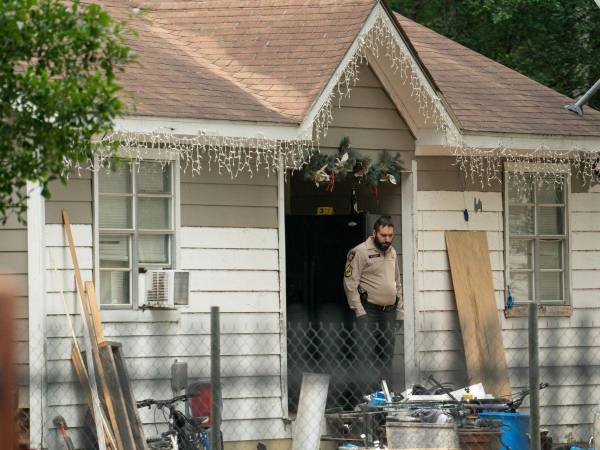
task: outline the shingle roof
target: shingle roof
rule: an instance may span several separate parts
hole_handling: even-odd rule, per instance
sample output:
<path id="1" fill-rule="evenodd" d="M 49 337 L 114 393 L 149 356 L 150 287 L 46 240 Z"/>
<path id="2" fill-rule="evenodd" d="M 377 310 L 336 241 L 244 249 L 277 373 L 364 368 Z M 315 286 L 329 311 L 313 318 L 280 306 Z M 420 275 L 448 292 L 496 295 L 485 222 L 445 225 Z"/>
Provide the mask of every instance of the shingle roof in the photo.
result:
<path id="1" fill-rule="evenodd" d="M 529 78 L 451 40 L 399 14 L 395 15 L 402 29 L 408 37 L 423 64 L 431 76 L 464 131 L 479 132 L 521 133 L 574 136 L 600 136 L 600 112 L 588 107 L 584 108 L 585 115 L 581 117 L 563 108 L 573 100 Z"/>
<path id="2" fill-rule="evenodd" d="M 332 75 L 377 0 L 207 0 L 134 0 L 127 3 L 110 0 L 101 0 L 102 5 L 113 15 L 117 11 L 120 17 L 138 7 L 145 11 L 130 23 L 140 35 L 131 38 L 129 45 L 139 53 L 138 67 L 130 67 L 121 78 L 126 91 L 134 94 L 135 114 L 140 115 L 299 123 Z"/>
<path id="3" fill-rule="evenodd" d="M 131 98 L 132 114 L 139 115 L 238 121 L 258 121 L 295 124 L 300 123 L 340 63 L 377 0 L 99 0 L 112 15 L 119 17 L 130 16 L 133 8 L 141 8 L 143 13 L 129 20 L 137 35 L 130 38 L 129 45 L 139 54 L 137 63 L 129 66 L 121 78 L 125 91 Z M 595 136 L 600 136 L 600 112 L 585 107 L 585 116 L 581 118 L 563 108 L 571 99 L 418 24 L 397 14 L 396 19 L 463 130 L 470 132 L 487 132 Z"/>

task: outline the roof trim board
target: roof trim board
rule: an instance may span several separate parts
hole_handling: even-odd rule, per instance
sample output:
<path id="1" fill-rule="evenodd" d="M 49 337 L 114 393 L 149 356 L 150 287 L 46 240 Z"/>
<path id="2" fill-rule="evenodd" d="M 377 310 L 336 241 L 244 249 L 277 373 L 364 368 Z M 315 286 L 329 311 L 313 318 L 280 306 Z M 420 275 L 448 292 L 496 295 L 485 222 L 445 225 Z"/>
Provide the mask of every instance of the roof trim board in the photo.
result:
<path id="1" fill-rule="evenodd" d="M 241 138 L 249 138 L 295 140 L 311 139 L 312 127 L 302 131 L 297 125 L 255 122 L 201 119 L 191 119 L 149 116 L 136 116 L 132 115 L 115 120 L 115 131 L 120 132 L 147 133 L 163 133 L 181 136 L 198 136 L 202 135 Z"/>

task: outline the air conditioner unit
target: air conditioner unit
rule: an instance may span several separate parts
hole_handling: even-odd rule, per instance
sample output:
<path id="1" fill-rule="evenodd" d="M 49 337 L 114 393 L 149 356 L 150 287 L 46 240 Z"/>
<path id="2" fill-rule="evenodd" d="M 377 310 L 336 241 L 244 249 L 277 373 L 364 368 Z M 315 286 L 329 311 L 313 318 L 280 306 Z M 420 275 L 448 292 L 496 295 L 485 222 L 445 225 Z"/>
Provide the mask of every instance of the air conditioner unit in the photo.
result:
<path id="1" fill-rule="evenodd" d="M 139 282 L 140 304 L 150 308 L 173 308 L 177 305 L 187 305 L 189 294 L 189 272 L 177 270 L 149 270 L 139 274 Z"/>

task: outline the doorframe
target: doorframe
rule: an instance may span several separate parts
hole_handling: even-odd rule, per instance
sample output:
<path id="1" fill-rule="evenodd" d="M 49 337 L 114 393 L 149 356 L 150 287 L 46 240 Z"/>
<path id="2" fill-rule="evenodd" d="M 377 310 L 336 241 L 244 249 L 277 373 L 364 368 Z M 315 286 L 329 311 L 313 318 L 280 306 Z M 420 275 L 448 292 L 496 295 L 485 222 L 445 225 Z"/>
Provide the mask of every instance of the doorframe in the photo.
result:
<path id="1" fill-rule="evenodd" d="M 401 180 L 402 222 L 402 259 L 404 314 L 404 356 L 405 386 L 411 386 L 419 381 L 419 363 L 417 343 L 417 330 L 416 325 L 418 292 L 417 287 L 417 269 L 416 264 L 418 251 L 417 240 L 417 162 L 414 158 L 411 162 L 411 170 L 402 174 Z"/>
<path id="2" fill-rule="evenodd" d="M 289 419 L 288 400 L 288 383 L 287 354 L 287 320 L 286 316 L 287 312 L 287 290 L 286 279 L 287 275 L 286 266 L 286 241 L 285 237 L 286 233 L 285 226 L 286 202 L 286 170 L 284 164 L 284 159 L 282 150 L 280 150 L 279 159 L 279 164 L 277 172 L 277 193 L 278 235 L 279 293 L 279 318 L 280 352 L 281 398 L 282 416 L 284 420 Z"/>

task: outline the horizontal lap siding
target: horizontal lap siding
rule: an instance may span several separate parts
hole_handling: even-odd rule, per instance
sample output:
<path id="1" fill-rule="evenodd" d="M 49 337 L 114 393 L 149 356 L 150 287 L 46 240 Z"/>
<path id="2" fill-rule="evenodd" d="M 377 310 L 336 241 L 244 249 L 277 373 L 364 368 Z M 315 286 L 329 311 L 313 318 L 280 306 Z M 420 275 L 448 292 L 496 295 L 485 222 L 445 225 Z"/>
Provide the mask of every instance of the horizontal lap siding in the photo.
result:
<path id="1" fill-rule="evenodd" d="M 63 185 L 60 181 L 53 181 L 49 187 L 51 196 L 45 203 L 46 224 L 63 224 L 62 213 L 63 209 L 67 210 L 72 224 L 93 224 L 93 200 L 92 177 L 91 171 L 82 171 L 71 174 L 67 184 Z"/>
<path id="2" fill-rule="evenodd" d="M 208 312 L 211 306 L 218 306 L 223 311 L 221 349 L 223 356 L 221 363 L 223 375 L 229 380 L 229 388 L 224 386 L 224 435 L 226 440 L 234 440 L 273 437 L 285 437 L 290 434 L 283 428 L 282 413 L 280 330 L 279 311 L 278 230 L 274 229 L 183 227 L 181 235 L 182 269 L 191 271 L 190 289 L 191 293 L 189 309 L 182 315 L 181 327 L 189 330 L 199 328 L 193 324 L 208 319 Z M 207 358 L 196 358 L 194 363 L 199 364 L 200 376 L 208 376 L 209 364 Z M 209 331 L 209 325 L 206 321 L 204 329 Z M 209 356 L 209 346 L 205 351 Z"/>
<path id="3" fill-rule="evenodd" d="M 484 189 L 465 182 L 450 158 L 421 157 L 418 161 L 418 188 L 417 201 L 418 291 L 419 363 L 423 375 L 433 371 L 441 379 L 459 384 L 466 382 L 466 364 L 447 257 L 444 230 L 482 230 L 487 234 L 497 307 L 502 326 L 511 383 L 515 391 L 527 387 L 527 318 L 504 318 L 504 265 L 503 200 L 502 187 L 497 185 Z M 585 440 L 590 433 L 591 407 L 598 402 L 597 395 L 600 379 L 595 373 L 600 365 L 600 348 L 597 343 L 600 331 L 600 241 L 600 193 L 580 192 L 571 194 L 571 276 L 573 315 L 565 318 L 539 317 L 541 378 L 552 386 L 541 393 L 542 425 L 549 426 L 557 442 L 568 440 L 569 435 Z M 483 201 L 483 212 L 476 214 L 473 210 L 475 199 Z M 463 213 L 465 207 L 469 212 L 469 222 L 464 222 Z"/>
<path id="4" fill-rule="evenodd" d="M 433 187 L 448 187 L 446 178 L 454 177 L 453 170 L 449 169 L 447 174 L 441 174 L 442 170 L 433 170 L 421 172 L 421 160 L 418 164 L 419 173 L 417 178 L 420 188 L 417 193 L 417 299 L 419 364 L 422 374 L 435 373 L 439 379 L 461 385 L 466 382 L 466 366 L 445 242 L 445 230 L 478 230 L 485 231 L 487 235 L 491 261 L 493 282 L 498 308 L 502 308 L 504 283 L 502 194 L 498 192 L 423 190 L 422 186 Z M 481 199 L 483 206 L 483 213 L 473 213 L 473 204 L 475 199 Z M 469 210 L 469 220 L 465 221 L 463 212 L 465 208 Z M 428 180 L 432 177 L 441 177 L 441 180 Z"/>
<path id="5" fill-rule="evenodd" d="M 181 226 L 210 227 L 264 228 L 277 229 L 277 174 L 266 174 L 262 168 L 257 174 L 251 175 L 244 173 L 233 179 L 226 175 L 220 175 L 215 172 L 203 172 L 197 176 L 182 170 L 181 177 Z"/>
<path id="6" fill-rule="evenodd" d="M 276 178 L 258 175 L 251 179 L 242 177 L 233 180 L 210 173 L 192 176 L 181 173 L 182 227 L 179 234 L 180 269 L 190 271 L 190 305 L 173 313 L 103 310 L 101 314 L 107 338 L 122 343 L 136 398 L 170 396 L 170 368 L 174 359 L 187 362 L 189 379 L 207 379 L 210 375 L 210 307 L 219 306 L 222 312 L 222 368 L 224 392 L 224 437 L 228 440 L 289 436 L 282 419 L 281 369 L 279 310 L 279 283 Z M 75 439 L 82 439 L 83 399 L 69 359 L 71 345 L 62 302 L 64 298 L 71 313 L 79 311 L 69 254 L 65 247 L 62 225 L 47 225 L 46 230 L 49 260 L 54 262 L 47 274 L 49 346 L 48 371 L 50 417 L 58 412 L 72 419 Z M 91 280 L 93 271 L 92 226 L 74 225 L 73 229 L 83 276 Z M 152 414 L 143 411 L 142 418 L 148 434 L 155 434 Z M 82 321 L 77 317 L 74 322 L 78 335 L 82 333 Z"/>

